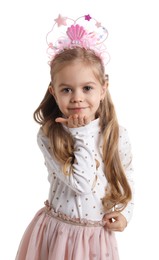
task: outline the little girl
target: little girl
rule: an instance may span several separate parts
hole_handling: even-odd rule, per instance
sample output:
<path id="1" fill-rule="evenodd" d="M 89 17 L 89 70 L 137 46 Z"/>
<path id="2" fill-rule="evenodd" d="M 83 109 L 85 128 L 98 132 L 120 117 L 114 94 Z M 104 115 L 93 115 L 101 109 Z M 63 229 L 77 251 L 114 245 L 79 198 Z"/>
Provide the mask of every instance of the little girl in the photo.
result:
<path id="1" fill-rule="evenodd" d="M 108 89 L 108 78 L 105 73 L 104 59 L 103 38 L 98 36 L 107 34 L 106 29 L 88 14 L 74 21 L 72 25 L 67 28 L 66 36 L 47 43 L 51 51 L 51 59 L 50 63 L 51 81 L 42 101 L 34 113 L 34 119 L 41 125 L 37 137 L 38 144 L 43 154 L 48 172 L 48 179 L 50 183 L 50 189 L 48 199 L 45 203 L 45 207 L 39 210 L 25 231 L 17 253 L 16 260 L 113 260 L 119 260 L 117 245 L 115 238 L 114 231 L 123 231 L 132 216 L 133 206 L 133 195 L 132 162 L 131 147 L 126 129 L 118 125 L 114 107 Z M 73 20 L 59 15 L 51 31 L 46 38 L 54 31 L 55 27 L 65 28 L 69 20 Z M 80 19 L 88 24 L 94 20 L 97 32 L 90 32 L 78 23 Z M 102 34 L 97 31 L 102 28 Z"/>

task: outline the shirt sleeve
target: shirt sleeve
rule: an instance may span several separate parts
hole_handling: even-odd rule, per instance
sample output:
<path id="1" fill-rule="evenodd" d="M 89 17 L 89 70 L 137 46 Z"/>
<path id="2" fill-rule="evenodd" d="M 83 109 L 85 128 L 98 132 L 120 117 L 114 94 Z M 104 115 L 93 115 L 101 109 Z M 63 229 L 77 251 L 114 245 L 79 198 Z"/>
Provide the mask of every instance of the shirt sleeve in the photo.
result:
<path id="1" fill-rule="evenodd" d="M 125 171 L 126 176 L 132 192 L 132 199 L 128 204 L 126 208 L 121 212 L 125 217 L 127 220 L 127 222 L 129 222 L 131 218 L 133 213 L 134 203 L 134 186 L 133 173 L 132 156 L 131 145 L 128 134 L 127 130 L 124 128 L 120 127 L 119 146 L 119 153 L 121 161 L 121 162 Z"/>
<path id="2" fill-rule="evenodd" d="M 72 170 L 73 170 L 71 174 L 67 175 L 63 173 L 61 164 L 52 156 L 50 147 L 49 146 L 48 138 L 46 137 L 41 129 L 38 135 L 38 143 L 41 150 L 44 156 L 46 165 L 49 173 L 49 175 L 54 175 L 66 184 L 69 188 L 73 190 L 78 194 L 87 194 L 91 192 L 94 186 L 96 178 L 96 162 L 94 156 L 92 152 L 95 146 L 93 139 L 91 135 L 91 128 L 88 124 L 87 126 L 76 128 L 72 128 L 68 129 L 73 138 L 75 143 L 74 146 L 74 153 L 75 159 L 72 165 Z"/>

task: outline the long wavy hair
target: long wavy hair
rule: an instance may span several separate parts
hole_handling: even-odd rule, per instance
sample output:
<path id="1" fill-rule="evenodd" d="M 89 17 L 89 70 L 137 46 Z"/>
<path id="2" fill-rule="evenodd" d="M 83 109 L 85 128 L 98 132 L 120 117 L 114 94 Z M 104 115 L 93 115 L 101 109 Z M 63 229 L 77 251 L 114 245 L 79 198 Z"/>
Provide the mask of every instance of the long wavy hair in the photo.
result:
<path id="1" fill-rule="evenodd" d="M 100 105 L 96 113 L 96 117 L 99 117 L 101 130 L 103 137 L 103 152 L 104 170 L 106 178 L 108 182 L 103 200 L 103 204 L 105 211 L 107 211 L 113 208 L 117 205 L 119 211 L 123 210 L 131 199 L 132 194 L 122 165 L 120 160 L 118 148 L 119 134 L 119 126 L 115 110 L 109 91 L 107 90 L 104 100 Z M 52 151 L 55 157 L 63 166 L 64 174 L 72 174 L 69 170 L 74 161 L 74 142 L 71 136 L 60 123 L 55 123 L 55 118 L 63 116 L 54 98 L 47 89 L 45 96 L 36 110 L 33 115 L 36 122 L 43 126 L 47 126 L 47 135 L 50 141 Z M 56 74 L 67 65 L 76 61 L 82 62 L 86 65 L 91 67 L 94 74 L 99 81 L 101 85 L 104 85 L 106 80 L 105 69 L 101 59 L 91 50 L 87 50 L 83 48 L 75 48 L 73 49 L 68 49 L 57 55 L 50 64 L 51 84 L 53 85 L 55 80 Z"/>

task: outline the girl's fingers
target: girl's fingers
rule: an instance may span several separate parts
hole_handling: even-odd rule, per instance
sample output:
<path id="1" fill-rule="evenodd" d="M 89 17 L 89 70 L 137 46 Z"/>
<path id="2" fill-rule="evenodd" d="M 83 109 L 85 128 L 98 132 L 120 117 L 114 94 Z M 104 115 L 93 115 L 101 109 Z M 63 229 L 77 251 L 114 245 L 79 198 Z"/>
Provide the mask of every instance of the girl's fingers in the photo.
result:
<path id="1" fill-rule="evenodd" d="M 77 115 L 75 114 L 76 115 L 72 115 L 68 118 L 65 118 L 59 117 L 55 119 L 55 122 L 64 124 L 69 127 L 72 128 L 80 127 L 85 125 L 89 123 L 90 123 L 91 120 L 84 116 Z"/>
<path id="2" fill-rule="evenodd" d="M 118 217 L 120 213 L 116 211 L 113 211 L 113 212 L 105 214 L 104 219 L 104 220 L 108 220 L 113 218 L 117 218 Z"/>
<path id="3" fill-rule="evenodd" d="M 72 118 L 72 122 L 75 128 L 76 127 L 78 126 L 78 115 L 73 115 Z"/>
<path id="4" fill-rule="evenodd" d="M 121 229 L 119 221 L 115 221 L 111 220 L 107 222 L 106 226 L 109 230 L 114 231 L 120 231 L 120 227 Z"/>
<path id="5" fill-rule="evenodd" d="M 57 119 L 56 117 L 55 122 L 67 124 L 67 122 L 68 120 L 64 118 L 60 117 L 58 118 Z"/>
<path id="6" fill-rule="evenodd" d="M 78 119 L 78 124 L 81 126 L 85 125 L 84 121 L 84 117 L 83 116 L 79 116 Z"/>
<path id="7" fill-rule="evenodd" d="M 72 115 L 74 116 L 70 116 L 68 120 L 68 127 L 73 127 L 74 128 L 79 127 L 84 125 L 83 122 L 83 117 L 81 117 L 77 115 Z"/>
<path id="8" fill-rule="evenodd" d="M 127 221 L 125 217 L 119 212 L 115 212 L 115 211 L 111 213 L 105 215 L 104 219 L 106 222 L 106 226 L 109 230 L 114 231 L 120 231 L 120 232 L 124 230 L 125 229 L 127 225 Z"/>

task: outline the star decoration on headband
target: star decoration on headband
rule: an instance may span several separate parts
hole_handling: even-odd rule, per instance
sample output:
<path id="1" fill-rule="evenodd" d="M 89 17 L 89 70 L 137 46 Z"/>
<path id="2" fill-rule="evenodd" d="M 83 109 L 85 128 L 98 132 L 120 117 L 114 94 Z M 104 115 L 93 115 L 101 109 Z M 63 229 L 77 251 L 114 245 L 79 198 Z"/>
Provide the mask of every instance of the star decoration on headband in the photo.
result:
<path id="1" fill-rule="evenodd" d="M 67 18 L 66 17 L 62 17 L 59 13 L 58 19 L 57 17 L 54 21 L 57 23 L 58 27 L 62 26 L 62 25 L 66 26 L 68 24 L 66 22 Z"/>
<path id="2" fill-rule="evenodd" d="M 85 15 L 85 20 L 90 21 L 92 18 L 89 14 L 87 15 Z"/>
<path id="3" fill-rule="evenodd" d="M 96 22 L 96 26 L 97 28 L 101 27 L 101 23 L 100 22 Z"/>

